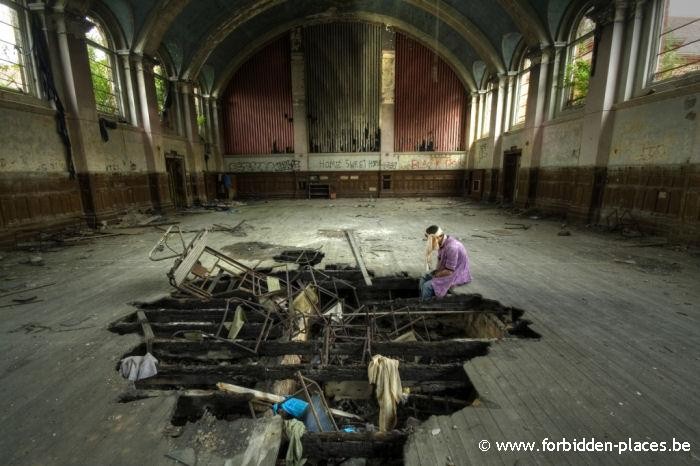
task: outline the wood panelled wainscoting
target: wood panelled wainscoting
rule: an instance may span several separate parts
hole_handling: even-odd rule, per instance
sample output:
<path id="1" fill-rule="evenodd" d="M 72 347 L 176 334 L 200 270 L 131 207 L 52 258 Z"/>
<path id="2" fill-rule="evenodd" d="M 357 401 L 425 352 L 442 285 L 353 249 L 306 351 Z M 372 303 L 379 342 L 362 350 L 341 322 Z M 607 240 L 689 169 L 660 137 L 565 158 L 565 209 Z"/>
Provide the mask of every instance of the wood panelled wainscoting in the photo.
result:
<path id="1" fill-rule="evenodd" d="M 616 215 L 621 216 L 628 211 L 639 224 L 644 234 L 667 236 L 672 239 L 700 245 L 700 164 L 683 164 L 685 165 L 627 166 L 605 168 L 583 167 L 558 167 L 522 168 L 518 170 L 515 203 L 518 207 L 536 208 L 545 213 L 563 215 L 569 222 L 584 223 L 615 224 Z M 498 191 L 496 170 L 468 170 L 465 176 L 465 195 L 476 200 L 491 200 L 502 197 Z"/>
<path id="2" fill-rule="evenodd" d="M 83 213 L 79 186 L 77 180 L 69 178 L 67 174 L 2 173 L 0 177 L 0 245 L 12 245 L 16 240 L 21 240 L 40 231 L 45 231 L 83 222 Z"/>
<path id="3" fill-rule="evenodd" d="M 101 221 L 114 219 L 128 210 L 153 208 L 157 210 L 169 210 L 173 206 L 169 190 L 167 173 L 101 173 L 79 174 L 72 180 L 67 173 L 34 173 L 14 172 L 0 174 L 0 247 L 10 247 L 19 242 L 34 238 L 40 233 L 49 233 L 72 225 L 83 227 L 96 225 Z M 204 196 L 204 177 L 200 175 L 189 179 Z"/>
<path id="4" fill-rule="evenodd" d="M 665 235 L 679 240 L 700 245 L 700 164 L 682 164 L 684 165 L 614 167 L 608 169 L 601 212 L 601 220 L 610 214 L 614 215 L 615 208 L 621 216 L 628 209 L 646 233 Z"/>
<path id="5" fill-rule="evenodd" d="M 364 171 L 257 173 L 243 173 L 235 174 L 239 198 L 307 198 L 310 185 L 328 185 L 329 191 L 342 198 L 381 197 L 442 196 L 460 196 L 463 192 L 464 170 L 437 170 L 415 171 Z"/>

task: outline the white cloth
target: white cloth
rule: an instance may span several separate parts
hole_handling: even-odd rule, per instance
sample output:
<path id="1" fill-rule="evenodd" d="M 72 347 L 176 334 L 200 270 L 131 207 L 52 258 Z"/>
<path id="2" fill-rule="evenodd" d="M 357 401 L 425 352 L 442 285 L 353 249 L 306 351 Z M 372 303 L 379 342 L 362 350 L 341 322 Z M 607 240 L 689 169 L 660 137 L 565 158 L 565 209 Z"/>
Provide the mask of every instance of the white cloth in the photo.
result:
<path id="1" fill-rule="evenodd" d="M 402 386 L 399 371 L 399 361 L 379 355 L 374 355 L 368 366 L 368 378 L 370 383 L 375 385 L 376 397 L 380 408 L 379 419 L 379 430 L 383 432 L 393 429 L 396 424 L 396 406 L 402 398 Z"/>
<path id="2" fill-rule="evenodd" d="M 144 356 L 132 356 L 122 359 L 120 365 L 120 372 L 123 377 L 129 380 L 134 381 L 151 377 L 157 375 L 157 369 L 156 365 L 158 361 L 154 356 L 148 353 Z"/>
<path id="3" fill-rule="evenodd" d="M 444 233 L 439 227 L 435 234 L 427 234 L 427 241 L 425 253 L 426 269 L 427 272 L 431 271 L 432 267 L 432 256 L 434 252 L 439 250 L 439 239 Z"/>

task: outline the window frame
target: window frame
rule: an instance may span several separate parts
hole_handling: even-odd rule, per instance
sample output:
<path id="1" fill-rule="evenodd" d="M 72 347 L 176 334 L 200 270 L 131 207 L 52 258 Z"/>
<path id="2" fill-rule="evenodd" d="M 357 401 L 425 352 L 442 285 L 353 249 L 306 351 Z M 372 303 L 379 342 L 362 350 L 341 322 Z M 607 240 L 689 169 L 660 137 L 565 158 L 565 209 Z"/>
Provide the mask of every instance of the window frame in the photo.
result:
<path id="1" fill-rule="evenodd" d="M 107 43 L 107 47 L 95 42 L 88 38 L 87 34 L 91 28 L 86 31 L 84 36 L 88 53 L 88 62 L 91 63 L 89 55 L 89 47 L 97 48 L 108 56 L 110 60 L 114 90 L 114 95 L 116 102 L 115 112 L 107 111 L 101 108 L 96 97 L 92 71 L 90 68 L 90 76 L 97 113 L 107 116 L 125 119 L 125 110 L 124 93 L 122 85 L 122 80 L 120 64 L 115 41 L 110 30 L 105 26 L 105 22 L 94 12 L 91 12 L 84 17 L 88 23 L 93 25 L 101 30 Z"/>
<path id="2" fill-rule="evenodd" d="M 645 83 L 645 88 L 656 87 L 662 87 L 689 80 L 696 80 L 700 79 L 700 70 L 690 71 L 679 76 L 674 76 L 663 79 L 655 79 L 654 77 L 657 73 L 657 66 L 663 25 L 664 13 L 666 2 L 672 0 L 656 0 L 653 5 L 651 24 L 647 30 L 651 30 L 648 53 L 648 60 L 644 75 Z M 700 21 L 699 17 L 696 21 Z M 700 64 L 700 61 L 695 63 Z"/>
<path id="3" fill-rule="evenodd" d="M 594 6 L 586 3 L 576 16 L 570 27 L 565 47 L 565 58 L 560 69 L 561 75 L 559 85 L 561 90 L 560 101 L 560 109 L 563 111 L 573 111 L 584 108 L 590 89 L 588 89 L 585 95 L 573 101 L 572 96 L 574 89 L 571 82 L 567 78 L 567 71 L 569 67 L 574 61 L 574 53 L 578 45 L 592 38 L 591 54 L 595 54 L 596 46 L 596 42 L 595 31 L 598 26 L 596 22 L 588 16 Z M 576 37 L 579 28 L 580 28 L 582 21 L 588 18 L 594 25 L 592 30 L 580 37 Z M 592 75 L 589 72 L 588 81 L 589 86 Z M 595 58 L 595 56 L 591 56 L 591 66 Z"/>
<path id="4" fill-rule="evenodd" d="M 525 126 L 526 120 L 528 99 L 530 93 L 531 71 L 534 65 L 531 59 L 524 53 L 520 61 L 516 77 L 516 81 L 514 87 L 514 97 L 512 100 L 511 128 L 518 129 Z M 528 91 L 525 96 L 525 103 L 522 117 L 522 121 L 519 121 L 519 110 L 521 106 L 522 90 L 522 78 L 527 74 L 528 76 L 528 81 L 527 83 Z M 527 68 L 523 67 L 526 61 L 530 62 Z"/>
<path id="5" fill-rule="evenodd" d="M 4 6 L 15 11 L 17 18 L 17 26 L 20 45 L 20 51 L 18 55 L 20 60 L 18 64 L 22 69 L 23 89 L 21 90 L 10 87 L 0 86 L 0 92 L 5 92 L 17 95 L 29 96 L 41 98 L 42 92 L 37 77 L 36 63 L 32 54 L 33 46 L 33 42 L 31 34 L 31 24 L 25 0 L 0 0 L 0 5 Z M 9 45 L 17 47 L 17 43 Z M 0 63 L 5 62 L 3 59 Z"/>
<path id="6" fill-rule="evenodd" d="M 201 86 L 198 82 L 192 85 L 192 94 L 194 99 L 195 105 L 195 122 L 197 129 L 198 135 L 202 138 L 206 138 L 206 117 L 204 109 L 203 95 L 201 91 Z M 203 119 L 200 125 L 200 117 L 204 118 Z"/>
<path id="7" fill-rule="evenodd" d="M 153 80 L 156 94 L 156 100 L 158 108 L 158 113 L 162 121 L 166 101 L 168 96 L 170 81 L 168 74 L 168 70 L 163 59 L 159 56 L 157 56 L 155 62 L 152 67 Z M 163 84 L 163 103 L 159 102 L 158 95 L 158 80 L 162 80 Z M 160 67 L 161 73 L 156 73 L 156 67 Z"/>
<path id="8" fill-rule="evenodd" d="M 481 111 L 479 116 L 478 135 L 477 140 L 484 139 L 491 136 L 491 122 L 493 110 L 493 104 L 494 84 L 490 78 L 485 79 L 484 83 L 485 87 L 482 91 L 481 96 L 483 100 L 481 104 Z"/>

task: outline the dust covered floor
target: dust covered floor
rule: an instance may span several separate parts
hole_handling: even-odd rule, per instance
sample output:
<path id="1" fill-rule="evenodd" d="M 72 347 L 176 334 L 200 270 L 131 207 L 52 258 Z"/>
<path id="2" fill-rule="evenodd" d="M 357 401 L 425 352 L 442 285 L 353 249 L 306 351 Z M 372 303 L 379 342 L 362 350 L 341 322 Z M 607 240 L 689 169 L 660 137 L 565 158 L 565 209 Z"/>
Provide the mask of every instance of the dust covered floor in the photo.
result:
<path id="1" fill-rule="evenodd" d="M 342 200 L 252 202 L 228 212 L 209 212 L 177 218 L 184 228 L 194 229 L 215 224 L 235 224 L 246 219 L 244 234 L 217 230 L 209 235 L 209 245 L 220 250 L 238 250 L 248 265 L 272 266 L 272 257 L 292 249 L 322 250 L 324 264 L 354 264 L 354 258 L 341 230 L 355 229 L 368 268 L 378 276 L 392 276 L 401 270 L 416 278 L 422 271 L 422 231 L 433 222 L 462 240 L 470 251 L 474 281 L 455 293 L 476 293 L 526 311 L 532 329 L 543 336 L 537 343 L 520 338 L 492 344 L 488 356 L 472 358 L 464 366 L 478 394 L 478 402 L 448 415 L 429 417 L 408 439 L 403 453 L 407 464 L 530 463 L 696 463 L 700 412 L 695 394 L 700 377 L 699 256 L 695 250 L 670 246 L 647 247 L 642 240 L 572 228 L 570 236 L 559 236 L 560 221 L 516 217 L 502 210 L 457 199 L 400 199 L 373 201 Z M 3 402 L 0 443 L 3 464 L 176 464 L 165 455 L 186 445 L 195 445 L 214 463 L 236 445 L 219 444 L 237 426 L 206 429 L 209 417 L 185 425 L 189 430 L 173 437 L 171 419 L 176 410 L 177 397 L 154 397 L 123 404 L 117 401 L 128 385 L 113 369 L 126 348 L 138 345 L 142 338 L 136 334 L 117 335 L 107 331 L 108 324 L 134 312 L 128 301 L 151 301 L 170 292 L 165 273 L 171 264 L 150 262 L 146 255 L 162 232 L 148 226 L 130 233 L 40 253 L 44 266 L 22 263 L 37 253 L 3 252 L 2 287 L 4 294 L 27 284 L 55 284 L 3 298 L 0 348 L 2 352 L 0 392 Z M 617 441 L 690 441 L 690 453 L 606 453 L 496 452 L 495 442 L 559 440 L 565 437 Z M 485 453 L 478 448 L 482 439 L 494 445 Z M 10 299 L 37 297 L 24 305 Z M 512 228 L 514 223 L 527 225 L 528 229 Z"/>

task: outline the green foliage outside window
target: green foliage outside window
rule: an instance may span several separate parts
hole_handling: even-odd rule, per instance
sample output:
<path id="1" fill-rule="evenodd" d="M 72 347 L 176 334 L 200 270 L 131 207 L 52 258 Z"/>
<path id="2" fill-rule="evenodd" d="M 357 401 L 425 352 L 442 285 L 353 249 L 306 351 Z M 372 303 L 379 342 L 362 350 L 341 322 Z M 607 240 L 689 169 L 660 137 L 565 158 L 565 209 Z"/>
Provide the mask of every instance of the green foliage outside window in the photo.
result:
<path id="1" fill-rule="evenodd" d="M 204 134 L 204 130 L 206 122 L 206 117 L 203 115 L 198 115 L 196 119 L 197 124 L 198 128 L 200 134 Z"/>
<path id="2" fill-rule="evenodd" d="M 591 72 L 591 62 L 583 59 L 577 59 L 570 63 L 567 67 L 565 75 L 566 82 L 570 89 L 569 105 L 574 105 L 583 100 L 587 95 L 589 87 Z"/>
<path id="3" fill-rule="evenodd" d="M 155 65 L 153 69 L 154 71 L 154 78 L 156 95 L 158 110 L 161 115 L 164 110 L 165 98 L 167 90 L 167 84 L 165 79 L 162 74 L 162 69 L 161 65 Z"/>
<path id="4" fill-rule="evenodd" d="M 114 78 L 109 56 L 104 52 L 92 46 L 88 46 L 89 61 L 93 87 L 96 104 L 98 110 L 103 112 L 115 114 L 118 113 L 118 106 L 114 90 L 114 86 L 113 82 Z"/>
<path id="5" fill-rule="evenodd" d="M 681 75 L 687 71 L 680 69 L 685 61 L 677 51 L 680 45 L 682 45 L 683 41 L 675 38 L 669 33 L 664 39 L 661 52 L 660 52 L 655 79 L 660 80 L 668 79 L 674 77 L 676 74 Z"/>

